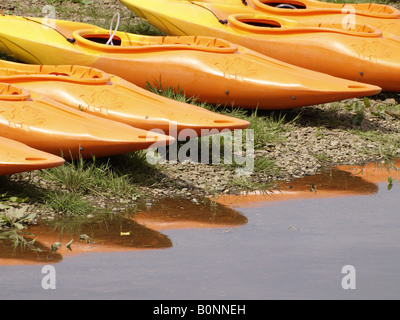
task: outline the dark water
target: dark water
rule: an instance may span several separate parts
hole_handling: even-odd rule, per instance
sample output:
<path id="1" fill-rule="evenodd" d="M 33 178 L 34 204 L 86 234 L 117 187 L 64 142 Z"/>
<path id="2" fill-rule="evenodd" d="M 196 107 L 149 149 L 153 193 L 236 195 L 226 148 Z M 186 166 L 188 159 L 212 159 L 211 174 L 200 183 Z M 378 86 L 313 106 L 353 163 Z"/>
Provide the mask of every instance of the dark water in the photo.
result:
<path id="1" fill-rule="evenodd" d="M 0 264 L 13 264 L 0 266 L 0 299 L 250 299 L 400 299 L 400 184 L 396 179 L 389 191 L 387 181 L 375 182 L 340 171 L 323 177 L 311 177 L 284 187 L 291 191 L 303 192 L 305 197 L 273 201 L 264 197 L 251 199 L 247 204 L 239 203 L 231 208 L 220 205 L 199 204 L 189 201 L 169 201 L 158 204 L 136 216 L 136 220 L 107 222 L 81 226 L 78 232 L 90 235 L 95 243 L 87 243 L 64 231 L 62 243 L 74 238 L 72 253 L 63 248 L 48 262 L 45 255 L 19 253 L 13 256 L 3 249 L 0 254 Z M 42 267 L 47 264 L 54 265 L 56 273 L 56 289 L 42 289 Z M 44 234 L 36 240 L 48 250 L 51 243 L 57 240 L 57 233 L 36 227 L 30 231 Z M 341 280 L 348 275 L 341 272 L 345 265 L 353 265 L 355 273 L 352 281 L 357 288 L 344 290 Z M 31 264 L 39 259 L 39 264 Z M 310 194 L 315 196 L 306 198 Z"/>

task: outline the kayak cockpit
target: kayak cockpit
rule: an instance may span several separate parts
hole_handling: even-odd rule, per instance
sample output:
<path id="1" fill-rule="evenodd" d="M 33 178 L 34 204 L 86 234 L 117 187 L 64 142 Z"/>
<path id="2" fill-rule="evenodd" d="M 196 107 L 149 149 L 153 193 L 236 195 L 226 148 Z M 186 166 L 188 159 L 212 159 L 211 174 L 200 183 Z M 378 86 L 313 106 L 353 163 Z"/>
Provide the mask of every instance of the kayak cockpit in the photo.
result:
<path id="1" fill-rule="evenodd" d="M 293 1 L 288 0 L 286 1 L 266 0 L 262 1 L 262 0 L 257 1 L 258 0 L 254 1 L 255 5 L 257 4 L 266 5 L 276 8 L 283 9 L 307 9 L 306 3 L 305 5 L 304 3 L 297 1 Z"/>
<path id="2" fill-rule="evenodd" d="M 73 33 L 76 43 L 87 48 L 102 52 L 123 53 L 143 51 L 172 50 L 196 50 L 214 52 L 232 53 L 237 51 L 237 47 L 233 44 L 227 41 L 213 37 L 195 36 L 148 36 L 121 32 L 117 32 L 111 39 L 109 34 L 106 30 L 100 29 L 93 29 L 91 30 L 80 30 Z"/>
<path id="3" fill-rule="evenodd" d="M 322 23 L 316 22 L 312 25 L 306 27 L 298 26 L 295 22 L 275 17 L 273 19 L 263 14 L 234 14 L 227 17 L 231 26 L 236 29 L 257 34 L 286 34 L 307 33 L 311 32 L 314 33 L 322 32 L 329 33 L 337 33 L 363 37 L 382 37 L 382 32 L 376 28 L 366 25 L 357 24 L 354 26 L 348 28 L 342 24 L 328 23 Z"/>

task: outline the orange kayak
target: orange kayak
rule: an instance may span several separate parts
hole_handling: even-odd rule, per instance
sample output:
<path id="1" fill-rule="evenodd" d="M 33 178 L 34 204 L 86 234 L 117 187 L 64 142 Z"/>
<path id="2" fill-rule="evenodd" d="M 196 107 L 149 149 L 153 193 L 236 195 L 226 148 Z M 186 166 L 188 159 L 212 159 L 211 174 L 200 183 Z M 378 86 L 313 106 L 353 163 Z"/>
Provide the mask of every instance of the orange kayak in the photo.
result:
<path id="1" fill-rule="evenodd" d="M 279 1 L 273 0 L 248 0 L 244 1 L 238 0 L 202 0 L 197 2 L 216 3 L 233 6 L 245 10 L 252 9 L 257 12 L 265 14 L 272 18 L 283 18 L 293 26 L 300 27 L 314 27 L 319 24 L 329 24 L 334 28 L 336 26 L 345 27 L 349 30 L 354 30 L 360 25 L 369 25 L 380 30 L 383 36 L 394 40 L 400 43 L 400 10 L 390 6 L 379 4 L 364 3 L 354 4 L 344 4 L 332 3 L 310 0 L 299 1 L 283 0 Z"/>
<path id="2" fill-rule="evenodd" d="M 0 136 L 23 143 L 33 148 L 69 159 L 78 157 L 89 158 L 93 156 L 100 157 L 126 153 L 160 145 L 164 146 L 174 142 L 175 138 L 135 128 L 115 121 L 104 119 L 81 112 L 35 93 L 7 84 L 0 84 Z"/>
<path id="3" fill-rule="evenodd" d="M 400 18 L 400 10 L 388 5 L 373 3 L 336 3 L 313 0 L 199 0 L 195 2 L 203 2 L 218 3 L 235 6 L 247 6 L 270 13 L 294 15 L 333 15 L 346 13 L 350 13 L 349 10 L 358 16 L 363 16 L 384 19 L 396 19 Z"/>
<path id="4" fill-rule="evenodd" d="M 44 169 L 61 166 L 65 161 L 63 158 L 38 150 L 29 147 L 19 142 L 0 137 L 0 175 L 9 175 L 22 172 Z"/>
<path id="5" fill-rule="evenodd" d="M 31 91 L 39 93 L 59 102 L 87 113 L 127 124 L 134 127 L 146 130 L 153 130 L 158 129 L 166 134 L 176 136 L 184 129 L 191 129 L 198 137 L 208 132 L 227 130 L 244 129 L 249 126 L 249 122 L 239 119 L 212 112 L 203 108 L 169 99 L 150 92 L 116 76 L 88 67 L 65 65 L 30 65 L 0 60 L 0 81 L 16 85 Z"/>
<path id="6" fill-rule="evenodd" d="M 2 16 L 0 20 L 0 49 L 24 62 L 36 64 L 73 64 L 94 67 L 123 78 L 143 88 L 149 83 L 159 83 L 164 87 L 181 88 L 188 97 L 195 96 L 200 100 L 215 104 L 231 105 L 249 108 L 272 109 L 292 108 L 376 94 L 380 92 L 380 88 L 338 78 L 296 67 L 265 56 L 251 50 L 217 38 L 196 36 L 172 37 L 157 37 L 118 32 L 112 38 L 109 31 L 92 25 L 58 20 L 53 21 L 55 27 L 44 25 L 42 19 L 7 16 Z M 106 44 L 112 39 L 113 45 Z"/>
<path id="7" fill-rule="evenodd" d="M 169 35 L 212 35 L 243 46 L 273 58 L 304 68 L 355 81 L 372 84 L 380 87 L 386 91 L 400 92 L 400 47 L 399 43 L 390 38 L 385 38 L 380 30 L 373 26 L 357 23 L 357 18 L 354 28 L 349 29 L 341 23 L 335 24 L 321 20 L 307 26 L 298 26 L 294 21 L 278 15 L 271 15 L 256 11 L 248 6 L 235 6 L 205 1 L 163 0 L 120 0 L 120 2 L 153 25 Z"/>
<path id="8" fill-rule="evenodd" d="M 298 14 L 336 14 L 346 12 L 352 8 L 352 11 L 359 16 L 374 17 L 382 19 L 396 19 L 400 18 L 400 10 L 388 5 L 373 3 L 335 3 L 313 0 L 247 0 L 243 1 L 227 0 L 221 0 L 221 2 L 228 4 L 236 2 L 242 2 L 243 5 L 252 3 L 256 6 L 260 8 L 270 7 L 278 13 L 283 12 L 279 9 L 286 9 L 293 10 L 300 9 Z"/>

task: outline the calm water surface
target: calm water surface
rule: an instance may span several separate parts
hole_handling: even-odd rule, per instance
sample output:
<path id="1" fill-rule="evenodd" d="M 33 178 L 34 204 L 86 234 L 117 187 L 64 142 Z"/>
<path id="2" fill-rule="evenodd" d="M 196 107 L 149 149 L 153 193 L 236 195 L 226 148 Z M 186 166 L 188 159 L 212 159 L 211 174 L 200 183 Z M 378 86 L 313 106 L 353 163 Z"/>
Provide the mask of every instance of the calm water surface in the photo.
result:
<path id="1" fill-rule="evenodd" d="M 264 299 L 400 299 L 400 185 L 398 172 L 377 171 L 376 167 L 360 172 L 358 168 L 343 167 L 326 175 L 319 175 L 282 185 L 282 192 L 267 196 L 227 197 L 220 199 L 218 204 L 209 203 L 199 204 L 192 201 L 174 200 L 165 201 L 137 214 L 133 220 L 104 221 L 80 226 L 78 231 L 64 230 L 60 239 L 60 233 L 44 226 L 33 226 L 30 231 L 38 236 L 37 243 L 46 253 L 11 252 L 0 246 L 0 299 Z M 52 264 L 56 271 L 56 290 L 44 290 L 41 285 L 43 265 Z M 356 289 L 343 290 L 342 285 L 342 268 L 347 265 L 354 266 Z M 57 241 L 65 243 L 74 238 L 70 251 L 63 246 L 48 262 L 50 245 Z M 388 191 L 387 176 L 394 177 L 393 187 Z M 88 234 L 92 241 L 79 240 L 79 234 Z"/>

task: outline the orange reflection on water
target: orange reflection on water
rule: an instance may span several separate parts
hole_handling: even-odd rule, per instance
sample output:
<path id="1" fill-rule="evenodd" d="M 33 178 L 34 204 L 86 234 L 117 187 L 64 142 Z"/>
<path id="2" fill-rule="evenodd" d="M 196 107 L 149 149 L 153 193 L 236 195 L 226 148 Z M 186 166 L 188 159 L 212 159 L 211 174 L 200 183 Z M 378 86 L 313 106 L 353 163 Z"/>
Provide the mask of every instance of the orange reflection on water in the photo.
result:
<path id="1" fill-rule="evenodd" d="M 383 163 L 373 164 L 369 164 L 361 167 L 346 165 L 339 166 L 328 172 L 296 179 L 290 182 L 280 183 L 277 191 L 265 193 L 253 193 L 237 195 L 225 195 L 213 200 L 221 204 L 238 208 L 255 206 L 262 202 L 285 201 L 299 199 L 328 198 L 347 196 L 375 194 L 378 190 L 378 183 L 387 182 L 390 176 L 393 180 L 400 180 L 400 171 L 398 168 L 400 164 L 400 159 L 396 163 L 389 166 Z"/>
<path id="2" fill-rule="evenodd" d="M 243 225 L 247 223 L 247 218 L 231 208 L 223 206 L 207 199 L 199 203 L 197 199 L 187 200 L 180 200 L 168 199 L 155 204 L 149 209 L 145 210 L 141 210 L 135 214 L 134 219 L 137 222 L 144 225 L 149 228 L 156 230 L 175 229 L 202 228 L 223 228 L 239 226 Z"/>
<path id="3" fill-rule="evenodd" d="M 15 251 L 10 241 L 0 241 L 1 246 L 0 253 L 0 265 L 31 264 L 56 263 L 61 261 L 63 257 L 94 252 L 127 251 L 149 249 L 164 249 L 172 246 L 172 242 L 167 236 L 163 235 L 156 231 L 147 228 L 129 219 L 119 219 L 115 221 L 105 221 L 90 223 L 86 223 L 79 227 L 79 230 L 70 231 L 62 230 L 55 230 L 45 225 L 30 226 L 27 231 L 36 236 L 35 247 L 40 249 L 40 251 L 32 250 L 18 246 Z M 62 245 L 58 250 L 52 253 L 51 247 L 58 242 Z M 65 246 L 72 240 L 73 240 L 69 249 Z M 84 238 L 80 239 L 84 234 Z"/>
<path id="4" fill-rule="evenodd" d="M 77 227 L 65 225 L 55 229 L 45 225 L 29 226 L 28 231 L 35 237 L 27 237 L 27 241 L 36 238 L 33 250 L 19 246 L 14 249 L 11 240 L 0 240 L 0 265 L 43 264 L 58 263 L 65 257 L 93 252 L 127 251 L 138 250 L 165 249 L 173 246 L 172 242 L 167 236 L 155 230 L 171 228 L 207 228 L 214 227 L 223 228 L 239 226 L 247 223 L 247 219 L 239 213 L 232 209 L 213 202 L 207 199 L 202 204 L 189 200 L 179 200 L 167 199 L 155 203 L 150 207 L 146 207 L 136 213 L 130 218 L 114 218 L 113 220 L 87 221 Z M 58 242 L 62 245 L 59 249 L 52 254 L 51 246 Z M 70 251 L 65 245 L 73 239 Z M 83 239 L 82 235 L 90 237 Z"/>
<path id="5" fill-rule="evenodd" d="M 231 207 L 248 207 L 261 202 L 271 203 L 275 201 L 284 201 L 296 199 L 319 198 L 375 194 L 378 190 L 378 183 L 387 182 L 389 176 L 394 180 L 400 180 L 400 171 L 396 169 L 400 163 L 396 162 L 396 166 L 389 168 L 383 165 L 371 164 L 363 167 L 351 166 L 340 166 L 329 172 L 294 180 L 289 183 L 280 183 L 280 191 L 266 194 L 225 195 L 213 201 L 209 200 L 165 199 L 141 208 L 132 217 L 94 220 L 89 219 L 75 227 L 66 222 L 56 229 L 43 225 L 30 226 L 27 231 L 34 236 L 26 236 L 27 240 L 36 239 L 33 250 L 19 246 L 14 249 L 11 240 L 0 240 L 0 265 L 43 264 L 58 263 L 65 257 L 93 252 L 127 251 L 138 250 L 165 249 L 174 246 L 170 238 L 158 231 L 169 229 L 206 228 L 229 228 L 240 227 L 248 222 L 247 218 Z M 56 251 L 52 253 L 52 245 L 59 242 L 63 245 Z M 70 251 L 65 245 L 73 239 Z M 87 235 L 89 239 L 83 239 L 81 235 Z"/>

